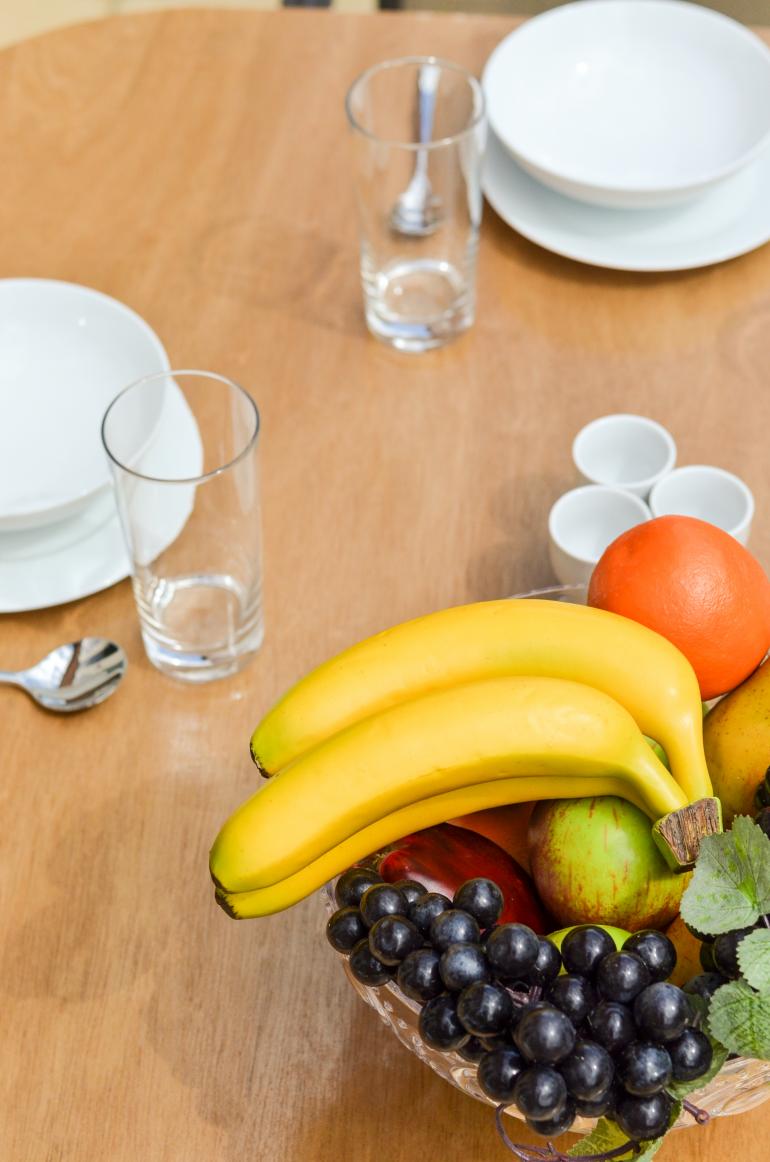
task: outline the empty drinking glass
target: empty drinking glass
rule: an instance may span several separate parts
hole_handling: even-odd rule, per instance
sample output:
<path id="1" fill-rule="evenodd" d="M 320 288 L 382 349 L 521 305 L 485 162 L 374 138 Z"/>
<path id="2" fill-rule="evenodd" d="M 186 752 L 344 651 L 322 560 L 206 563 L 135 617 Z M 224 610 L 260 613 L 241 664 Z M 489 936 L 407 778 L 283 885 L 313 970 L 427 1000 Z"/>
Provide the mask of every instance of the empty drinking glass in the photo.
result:
<path id="1" fill-rule="evenodd" d="M 259 412 L 247 392 L 224 376 L 198 371 L 173 371 L 144 378 L 124 389 L 109 406 L 102 424 L 102 438 L 110 463 L 122 525 L 132 564 L 132 581 L 145 649 L 151 662 L 159 669 L 180 679 L 201 682 L 236 672 L 257 652 L 263 640 L 261 523 L 258 469 Z"/>
<path id="2" fill-rule="evenodd" d="M 380 63 L 362 74 L 348 91 L 346 107 L 354 142 L 354 167 L 360 221 L 361 273 L 366 318 L 370 331 L 379 339 L 403 351 L 418 352 L 442 345 L 471 326 L 474 317 L 476 260 L 482 208 L 481 165 L 486 138 L 484 100 L 479 82 L 462 67 L 433 57 L 412 57 Z"/>

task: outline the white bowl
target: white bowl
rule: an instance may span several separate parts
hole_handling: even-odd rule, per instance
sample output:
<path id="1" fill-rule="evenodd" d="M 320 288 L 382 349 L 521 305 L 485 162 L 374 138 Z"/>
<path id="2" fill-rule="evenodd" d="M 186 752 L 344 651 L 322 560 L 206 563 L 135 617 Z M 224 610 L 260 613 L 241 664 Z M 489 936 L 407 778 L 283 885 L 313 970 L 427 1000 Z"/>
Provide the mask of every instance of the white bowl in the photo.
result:
<path id="1" fill-rule="evenodd" d="M 579 0 L 529 20 L 497 45 L 482 76 L 490 124 L 504 146 L 527 172 L 561 193 L 586 202 L 620 208 L 660 206 L 689 199 L 740 169 L 755 157 L 770 140 L 770 49 L 747 28 L 712 10 L 677 0 Z"/>
<path id="2" fill-rule="evenodd" d="M 616 538 L 629 529 L 651 519 L 651 513 L 644 501 L 632 493 L 600 485 L 588 485 L 566 492 L 555 502 L 549 514 L 548 529 L 550 563 L 557 578 L 563 585 L 587 584 L 595 566 L 605 550 Z"/>
<path id="3" fill-rule="evenodd" d="M 646 500 L 653 486 L 674 468 L 677 455 L 676 443 L 668 430 L 654 420 L 633 414 L 619 413 L 599 417 L 583 427 L 574 440 L 572 450 L 573 461 L 584 482 L 607 485 L 630 492 Z"/>
<path id="4" fill-rule="evenodd" d="M 149 373 L 167 371 L 170 366 L 165 350 L 155 333 L 135 312 L 113 298 L 92 289 L 70 283 L 35 279 L 0 279 L 0 500 L 0 531 L 29 529 L 73 516 L 110 487 L 110 470 L 100 442 L 100 424 L 107 406 L 123 387 Z M 160 395 L 148 404 L 157 423 L 163 400 Z"/>
<path id="5" fill-rule="evenodd" d="M 720 468 L 707 465 L 692 465 L 679 468 L 657 483 L 650 494 L 650 506 L 654 516 L 683 515 L 695 517 L 715 525 L 729 533 L 744 545 L 748 543 L 755 507 L 753 494 L 746 484 L 737 476 Z"/>

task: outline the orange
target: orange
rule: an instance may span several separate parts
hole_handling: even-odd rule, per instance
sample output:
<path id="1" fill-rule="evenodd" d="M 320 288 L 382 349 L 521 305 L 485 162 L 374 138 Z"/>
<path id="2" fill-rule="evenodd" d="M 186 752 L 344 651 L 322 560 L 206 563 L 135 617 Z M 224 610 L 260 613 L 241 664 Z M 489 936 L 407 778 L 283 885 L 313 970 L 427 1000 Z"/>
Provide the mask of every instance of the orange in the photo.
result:
<path id="1" fill-rule="evenodd" d="M 704 971 L 700 961 L 700 952 L 701 942 L 689 932 L 680 916 L 677 916 L 666 930 L 666 934 L 674 945 L 677 953 L 677 963 L 669 978 L 671 982 L 681 987 L 691 979 Z"/>
<path id="2" fill-rule="evenodd" d="M 758 561 L 734 537 L 711 524 L 688 516 L 663 516 L 632 528 L 615 540 L 606 550 L 593 571 L 589 586 L 588 604 L 618 613 L 648 626 L 673 642 L 691 662 L 700 684 L 702 699 L 707 700 L 730 691 L 756 669 L 770 646 L 770 582 Z"/>

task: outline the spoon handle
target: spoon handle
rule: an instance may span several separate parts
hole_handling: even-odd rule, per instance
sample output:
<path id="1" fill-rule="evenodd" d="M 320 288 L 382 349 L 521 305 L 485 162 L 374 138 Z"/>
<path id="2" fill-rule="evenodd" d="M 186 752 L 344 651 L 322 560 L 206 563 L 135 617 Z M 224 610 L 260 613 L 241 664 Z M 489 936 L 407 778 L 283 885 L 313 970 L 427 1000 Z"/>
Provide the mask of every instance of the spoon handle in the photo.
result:
<path id="1" fill-rule="evenodd" d="M 9 684 L 24 687 L 23 673 L 21 673 L 10 671 L 0 671 L 0 684 Z"/>
<path id="2" fill-rule="evenodd" d="M 420 70 L 418 78 L 418 127 L 419 141 L 425 144 L 432 138 L 436 96 L 440 75 L 440 68 L 435 65 L 425 65 Z"/>

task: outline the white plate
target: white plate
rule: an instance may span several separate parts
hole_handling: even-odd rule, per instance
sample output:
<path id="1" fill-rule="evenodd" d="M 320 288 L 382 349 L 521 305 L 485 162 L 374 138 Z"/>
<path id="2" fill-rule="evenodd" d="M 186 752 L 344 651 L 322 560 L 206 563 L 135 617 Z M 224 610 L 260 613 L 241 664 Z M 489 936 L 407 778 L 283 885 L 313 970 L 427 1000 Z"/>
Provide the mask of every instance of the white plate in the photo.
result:
<path id="1" fill-rule="evenodd" d="M 730 18 L 699 5 L 670 0 L 580 0 L 534 17 L 504 39 L 491 56 L 482 77 L 490 122 L 499 139 L 526 170 L 559 192 L 593 203 L 627 208 L 669 204 L 694 196 L 747 164 L 770 138 L 770 50 L 754 33 Z"/>
<path id="2" fill-rule="evenodd" d="M 755 162 L 691 204 L 652 210 L 614 210 L 584 204 L 551 191 L 525 173 L 490 133 L 484 168 L 483 188 L 488 201 L 504 221 L 534 243 L 563 256 L 592 265 L 628 271 L 658 272 L 689 269 L 710 265 L 747 253 L 770 240 L 770 148 Z"/>
<path id="3" fill-rule="evenodd" d="M 127 577 L 131 571 L 113 494 L 109 488 L 74 517 L 51 526 L 19 532 L 0 532 L 0 613 L 21 612 L 51 607 L 96 593 Z M 181 391 L 172 382 L 171 389 L 165 392 L 163 408 L 154 436 L 156 440 L 173 439 L 182 462 L 189 468 L 191 455 L 202 471 L 203 449 L 197 423 Z M 162 509 L 155 502 L 147 517 L 159 539 L 159 550 L 172 542 L 187 522 L 194 502 L 194 486 L 185 489 L 173 488 L 166 490 Z"/>
<path id="4" fill-rule="evenodd" d="M 95 290 L 70 283 L 35 279 L 0 279 L 0 530 L 31 528 L 70 516 L 109 486 L 109 469 L 100 438 L 100 423 L 107 406 L 121 388 L 144 375 L 169 369 L 168 359 L 159 338 L 137 314 L 118 301 Z"/>

